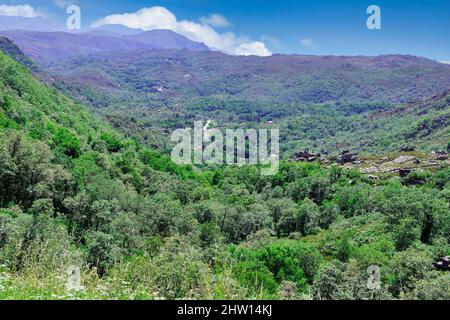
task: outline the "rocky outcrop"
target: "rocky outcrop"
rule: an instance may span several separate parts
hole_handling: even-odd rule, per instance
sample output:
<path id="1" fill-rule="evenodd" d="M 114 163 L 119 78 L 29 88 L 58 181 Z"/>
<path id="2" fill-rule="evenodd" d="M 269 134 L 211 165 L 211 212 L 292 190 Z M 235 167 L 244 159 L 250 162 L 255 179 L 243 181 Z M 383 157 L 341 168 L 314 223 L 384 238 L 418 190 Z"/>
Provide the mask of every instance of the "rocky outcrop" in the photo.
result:
<path id="1" fill-rule="evenodd" d="M 310 153 L 308 149 L 305 149 L 302 153 L 302 151 L 295 153 L 294 158 L 295 161 L 300 162 L 311 162 L 315 161 L 320 160 L 321 156 L 321 154 L 319 153 L 315 153 L 317 154 Z"/>
<path id="2" fill-rule="evenodd" d="M 337 163 L 342 164 L 350 163 L 358 161 L 357 156 L 359 154 L 355 153 L 350 153 L 350 151 L 346 150 L 341 153 L 341 154 L 337 156 L 337 160 L 336 158 Z"/>
<path id="3" fill-rule="evenodd" d="M 407 168 L 402 168 L 404 169 L 399 169 L 399 176 L 402 177 L 407 177 L 412 171 L 411 169 Z"/>
<path id="4" fill-rule="evenodd" d="M 446 151 L 442 150 L 438 150 L 436 153 L 436 160 L 440 161 L 444 161 L 448 159 L 448 155 Z"/>
<path id="5" fill-rule="evenodd" d="M 448 155 L 445 151 L 439 150 L 439 151 L 426 154 L 415 151 L 413 154 L 402 153 L 404 154 L 395 153 L 385 156 L 376 157 L 372 156 L 361 156 L 361 159 L 355 159 L 356 155 L 346 152 L 339 156 L 339 160 L 336 156 L 331 159 L 347 168 L 353 168 L 357 169 L 362 173 L 370 176 L 371 180 L 375 175 L 384 174 L 391 174 L 400 176 L 402 178 L 408 178 L 408 184 L 422 184 L 423 181 L 411 175 L 411 173 L 418 172 L 432 168 L 442 168 L 450 165 L 450 160 L 448 159 Z"/>
<path id="6" fill-rule="evenodd" d="M 414 146 L 405 146 L 401 148 L 400 151 L 401 152 L 412 152 L 416 150 L 417 148 Z"/>
<path id="7" fill-rule="evenodd" d="M 436 270 L 443 271 L 450 271 L 450 256 L 440 257 L 434 264 L 435 269 L 436 267 Z"/>

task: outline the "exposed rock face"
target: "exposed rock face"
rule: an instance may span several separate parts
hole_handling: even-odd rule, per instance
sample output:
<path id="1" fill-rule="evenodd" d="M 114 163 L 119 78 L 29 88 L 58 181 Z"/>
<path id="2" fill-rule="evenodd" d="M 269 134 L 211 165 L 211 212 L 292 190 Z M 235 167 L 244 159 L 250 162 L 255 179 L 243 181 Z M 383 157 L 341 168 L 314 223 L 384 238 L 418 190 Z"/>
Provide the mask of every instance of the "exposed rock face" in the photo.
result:
<path id="1" fill-rule="evenodd" d="M 350 151 L 346 150 L 345 149 L 337 158 L 337 162 L 340 164 L 351 163 L 357 161 L 357 153 L 350 153 Z"/>
<path id="2" fill-rule="evenodd" d="M 399 164 L 400 163 L 402 163 L 415 160 L 416 158 L 413 156 L 401 156 L 397 158 L 392 162 Z"/>
<path id="3" fill-rule="evenodd" d="M 412 171 L 412 170 L 408 168 L 403 168 L 405 169 L 399 169 L 399 176 L 402 177 L 407 177 Z"/>
<path id="4" fill-rule="evenodd" d="M 448 155 L 446 151 L 442 150 L 438 150 L 436 153 L 436 160 L 440 161 L 444 161 L 448 159 Z"/>
<path id="5" fill-rule="evenodd" d="M 299 152 L 295 153 L 294 158 L 295 161 L 300 162 L 312 162 L 320 159 L 321 158 L 321 154 L 317 153 L 317 154 L 310 153 L 308 149 L 306 149 L 302 152 Z"/>
<path id="6" fill-rule="evenodd" d="M 450 256 L 446 256 L 439 259 L 434 263 L 434 266 L 437 270 L 442 271 L 450 271 Z"/>
<path id="7" fill-rule="evenodd" d="M 413 154 L 401 154 L 395 153 L 388 156 L 381 157 L 365 156 L 361 156 L 361 159 L 355 160 L 348 152 L 338 156 L 327 158 L 347 168 L 357 168 L 361 173 L 372 176 L 371 180 L 374 175 L 387 174 L 398 175 L 403 178 L 408 177 L 408 184 L 423 184 L 423 181 L 410 176 L 410 173 L 431 168 L 442 168 L 450 165 L 450 161 L 448 158 L 448 154 L 444 151 L 438 151 L 427 154 L 418 152 L 414 152 Z M 348 161 L 352 159 L 354 160 L 344 164 L 344 161 Z M 324 161 L 321 162 L 326 165 Z"/>
<path id="8" fill-rule="evenodd" d="M 412 152 L 416 150 L 416 147 L 414 146 L 407 146 L 403 147 L 399 150 L 402 152 Z"/>

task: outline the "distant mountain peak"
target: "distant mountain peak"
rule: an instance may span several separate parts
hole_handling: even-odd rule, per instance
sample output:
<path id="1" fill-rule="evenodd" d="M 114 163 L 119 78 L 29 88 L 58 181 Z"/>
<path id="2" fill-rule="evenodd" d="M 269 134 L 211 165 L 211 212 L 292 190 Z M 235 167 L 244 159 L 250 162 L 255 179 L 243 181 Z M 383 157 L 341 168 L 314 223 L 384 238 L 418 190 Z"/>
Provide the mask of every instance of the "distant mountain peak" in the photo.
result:
<path id="1" fill-rule="evenodd" d="M 91 28 L 87 31 L 103 31 L 110 32 L 115 34 L 124 35 L 133 35 L 138 34 L 144 32 L 144 30 L 142 29 L 134 28 L 130 28 L 123 25 L 117 24 L 109 24 L 107 25 L 103 25 L 98 27 L 92 28 Z"/>
<path id="2" fill-rule="evenodd" d="M 14 41 L 26 55 L 41 62 L 46 61 L 46 62 L 76 55 L 81 55 L 98 54 L 103 52 L 126 51 L 158 49 L 187 49 L 193 51 L 209 51 L 208 47 L 202 43 L 193 41 L 170 30 L 156 30 L 146 31 L 134 29 L 135 34 L 123 34 L 127 29 L 111 27 L 113 28 L 100 28 L 90 29 L 86 32 L 48 32 L 17 30 L 10 30 L 0 31 L 0 34 Z"/>
<path id="3" fill-rule="evenodd" d="M 6 16 L 1 16 L 0 21 L 0 31 L 11 30 L 23 30 L 47 32 L 52 31 L 60 31 L 64 30 L 64 26 L 52 20 L 47 19 L 43 17 L 28 17 Z"/>
<path id="4" fill-rule="evenodd" d="M 158 47 L 164 49 L 187 49 L 195 51 L 207 51 L 211 50 L 203 43 L 193 41 L 184 36 L 177 33 L 171 30 L 163 29 L 154 29 L 156 30 L 145 31 L 141 33 L 134 35 L 128 37 L 148 43 L 158 44 Z"/>

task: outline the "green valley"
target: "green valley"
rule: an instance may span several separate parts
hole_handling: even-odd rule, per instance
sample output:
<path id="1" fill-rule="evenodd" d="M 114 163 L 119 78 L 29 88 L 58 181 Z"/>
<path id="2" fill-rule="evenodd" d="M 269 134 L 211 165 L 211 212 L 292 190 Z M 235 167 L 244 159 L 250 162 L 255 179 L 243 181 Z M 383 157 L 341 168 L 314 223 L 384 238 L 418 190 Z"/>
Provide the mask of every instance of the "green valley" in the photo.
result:
<path id="1" fill-rule="evenodd" d="M 256 121 L 249 119 L 246 125 L 279 121 L 285 139 L 286 157 L 275 176 L 261 176 L 255 166 L 182 166 L 174 164 L 164 149 L 139 136 L 141 121 L 148 121 L 149 130 L 160 120 L 162 130 L 182 127 L 193 119 L 194 110 L 206 110 L 204 117 L 214 114 L 223 126 L 240 123 L 231 106 L 244 106 L 230 97 L 220 98 L 223 108 L 213 113 L 218 93 L 199 101 L 188 101 L 182 111 L 171 105 L 161 111 L 161 118 L 147 118 L 131 120 L 135 128 L 122 123 L 116 127 L 87 110 L 103 106 L 100 98 L 112 99 L 114 106 L 125 101 L 137 107 L 132 112 L 142 112 L 143 97 L 128 96 L 128 91 L 106 91 L 104 96 L 88 88 L 37 80 L 28 69 L 5 54 L 0 52 L 0 299 L 371 299 L 450 299 L 450 279 L 448 271 L 436 269 L 436 261 L 450 254 L 450 169 L 447 164 L 414 172 L 421 181 L 389 172 L 372 179 L 357 168 L 287 161 L 293 150 L 305 146 L 318 148 L 347 143 L 355 149 L 381 153 L 412 143 L 424 150 L 448 146 L 449 93 L 418 102 L 407 103 L 399 92 L 392 103 L 401 103 L 404 107 L 374 104 L 345 105 L 338 109 L 322 100 L 296 107 L 273 108 L 280 116 L 269 114 Z M 373 290 L 367 286 L 368 270 L 372 265 L 381 269 L 381 289 Z M 76 289 L 67 288 L 67 269 L 79 268 L 81 281 Z M 299 131 L 309 135 L 304 144 L 295 142 Z M 337 137 L 321 144 L 324 135 Z M 265 102 L 256 102 L 261 109 L 268 110 Z M 167 110 L 181 117 L 165 116 Z M 248 114 L 262 114 L 257 108 Z M 357 141 L 371 144 L 356 146 Z"/>

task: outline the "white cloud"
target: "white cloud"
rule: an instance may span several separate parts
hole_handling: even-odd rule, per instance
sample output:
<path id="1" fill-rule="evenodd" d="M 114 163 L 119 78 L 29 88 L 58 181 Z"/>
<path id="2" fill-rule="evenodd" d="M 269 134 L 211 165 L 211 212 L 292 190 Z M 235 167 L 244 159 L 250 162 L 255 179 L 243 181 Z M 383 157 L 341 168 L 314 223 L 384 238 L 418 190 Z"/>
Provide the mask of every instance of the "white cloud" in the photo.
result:
<path id="1" fill-rule="evenodd" d="M 146 30 L 158 29 L 174 29 L 177 24 L 177 19 L 174 14 L 169 11 L 163 7 L 153 7 L 149 8 L 144 8 L 134 13 L 115 14 L 113 15 L 107 16 L 95 22 L 91 27 L 97 27 L 108 24 L 119 24 L 124 25 L 131 28 L 138 28 Z"/>
<path id="2" fill-rule="evenodd" d="M 255 42 L 247 42 L 242 44 L 238 47 L 236 48 L 235 53 L 235 54 L 240 55 L 249 56 L 249 55 L 266 56 L 270 55 L 268 50 L 263 42 L 257 41 Z"/>
<path id="3" fill-rule="evenodd" d="M 53 0 L 54 4 L 58 7 L 62 9 L 64 9 L 71 5 L 75 3 L 74 1 L 68 0 Z"/>
<path id="4" fill-rule="evenodd" d="M 306 38 L 304 38 L 300 40 L 301 45 L 308 48 L 316 48 L 318 47 L 312 39 Z"/>
<path id="5" fill-rule="evenodd" d="M 450 61 L 441 61 L 441 63 L 448 64 L 450 64 Z"/>
<path id="6" fill-rule="evenodd" d="M 269 35 L 263 34 L 260 39 L 261 39 L 261 41 L 267 44 L 268 44 L 269 48 L 271 48 L 275 50 L 279 50 L 281 47 L 282 46 L 281 41 L 277 38 Z"/>
<path id="7" fill-rule="evenodd" d="M 202 17 L 198 20 L 203 24 L 208 25 L 214 27 L 219 27 L 217 28 L 223 27 L 227 27 L 231 26 L 231 23 L 223 16 L 219 14 L 211 14 L 211 15 L 204 17 Z"/>
<path id="8" fill-rule="evenodd" d="M 270 56 L 271 52 L 267 48 L 263 42 L 252 41 L 245 37 L 240 37 L 230 32 L 219 34 L 212 26 L 191 21 L 185 20 L 178 20 L 174 14 L 165 8 L 157 6 L 156 7 L 144 8 L 134 13 L 128 13 L 111 15 L 103 18 L 95 22 L 92 26 L 93 28 L 109 24 L 120 24 L 132 28 L 139 28 L 144 30 L 163 29 L 168 29 L 183 35 L 192 40 L 205 43 L 209 48 L 235 55 L 247 55 Z"/>
<path id="9" fill-rule="evenodd" d="M 26 4 L 24 5 L 0 5 L 0 16 L 13 16 L 30 18 L 42 16 L 42 14 L 33 7 L 30 5 Z"/>

